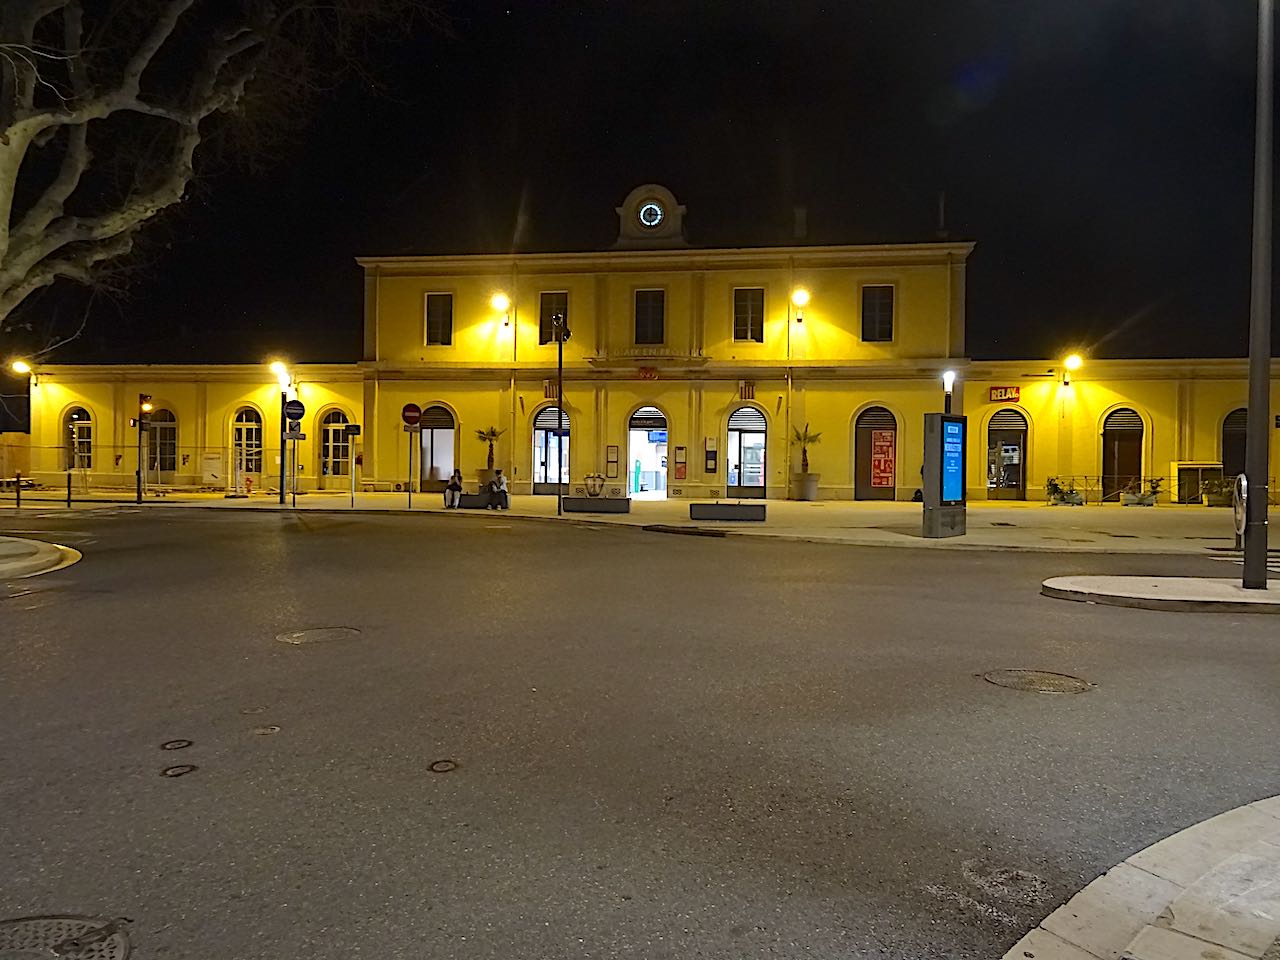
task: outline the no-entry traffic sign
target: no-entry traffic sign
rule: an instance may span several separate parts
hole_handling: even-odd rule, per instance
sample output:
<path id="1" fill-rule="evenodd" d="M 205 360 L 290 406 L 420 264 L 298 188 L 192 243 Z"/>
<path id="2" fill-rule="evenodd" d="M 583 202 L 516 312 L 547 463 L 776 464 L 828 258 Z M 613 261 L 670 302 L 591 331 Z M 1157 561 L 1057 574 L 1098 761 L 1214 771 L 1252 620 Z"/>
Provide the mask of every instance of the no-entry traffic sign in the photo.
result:
<path id="1" fill-rule="evenodd" d="M 287 419 L 294 421 L 301 420 L 305 414 L 305 407 L 303 403 L 296 399 L 285 402 L 284 409 Z"/>
<path id="2" fill-rule="evenodd" d="M 406 403 L 402 409 L 402 419 L 405 424 L 411 426 L 417 425 L 420 421 L 421 417 L 421 409 L 416 403 Z"/>

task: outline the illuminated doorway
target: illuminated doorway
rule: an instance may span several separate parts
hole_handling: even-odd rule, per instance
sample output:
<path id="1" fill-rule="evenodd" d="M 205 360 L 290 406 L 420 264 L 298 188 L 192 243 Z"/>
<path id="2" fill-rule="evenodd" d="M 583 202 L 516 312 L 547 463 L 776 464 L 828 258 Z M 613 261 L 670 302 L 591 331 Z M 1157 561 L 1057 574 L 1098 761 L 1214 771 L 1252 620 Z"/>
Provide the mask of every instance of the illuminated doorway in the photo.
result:
<path id="1" fill-rule="evenodd" d="M 639 499 L 665 499 L 667 483 L 668 425 L 664 414 L 657 407 L 647 406 L 639 409 L 629 418 L 628 435 L 627 488 L 630 496 Z"/>

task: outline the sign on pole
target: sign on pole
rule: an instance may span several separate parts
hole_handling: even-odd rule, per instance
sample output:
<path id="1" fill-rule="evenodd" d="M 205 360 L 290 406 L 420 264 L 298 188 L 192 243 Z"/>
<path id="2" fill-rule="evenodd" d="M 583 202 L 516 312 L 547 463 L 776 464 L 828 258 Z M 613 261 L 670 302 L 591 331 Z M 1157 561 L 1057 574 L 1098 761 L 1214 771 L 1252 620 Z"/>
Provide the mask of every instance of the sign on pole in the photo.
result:
<path id="1" fill-rule="evenodd" d="M 287 418 L 292 421 L 299 421 L 305 416 L 305 407 L 303 403 L 296 399 L 286 401 L 284 405 L 284 411 Z"/>
<path id="2" fill-rule="evenodd" d="M 404 423 L 409 426 L 417 425 L 420 421 L 421 417 L 421 409 L 416 403 L 406 403 L 402 409 L 402 419 Z"/>

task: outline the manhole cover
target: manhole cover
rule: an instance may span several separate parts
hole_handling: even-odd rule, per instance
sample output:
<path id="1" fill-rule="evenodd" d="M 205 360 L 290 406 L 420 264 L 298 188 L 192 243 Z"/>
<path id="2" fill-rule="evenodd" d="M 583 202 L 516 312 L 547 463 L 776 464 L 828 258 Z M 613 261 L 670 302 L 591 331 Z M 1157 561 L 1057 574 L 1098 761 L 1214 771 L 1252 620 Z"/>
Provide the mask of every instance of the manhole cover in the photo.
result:
<path id="1" fill-rule="evenodd" d="M 457 769 L 458 765 L 456 761 L 449 759 L 440 759 L 430 763 L 428 769 L 434 773 L 446 773 Z"/>
<path id="2" fill-rule="evenodd" d="M 184 749 L 194 745 L 192 740 L 183 738 L 167 741 L 161 744 L 161 750 L 171 751 Z"/>
<path id="3" fill-rule="evenodd" d="M 267 725 L 255 728 L 251 731 L 256 735 L 264 736 L 269 735 L 273 735 L 280 732 L 281 727 L 277 725 Z"/>
<path id="4" fill-rule="evenodd" d="M 361 631 L 356 628 L 342 626 L 309 629 L 277 635 L 276 639 L 280 642 L 294 644 L 307 644 L 340 641 L 358 639 Z"/>
<path id="5" fill-rule="evenodd" d="M 77 960 L 124 960 L 132 953 L 125 926 L 128 921 L 69 915 L 24 918 L 0 922 L 0 960 L 33 960 L 37 958 L 65 957 Z"/>
<path id="6" fill-rule="evenodd" d="M 987 682 L 1011 689 L 1050 694 L 1075 694 L 1087 692 L 1097 685 L 1074 676 L 1053 672 L 1024 669 L 1003 669 L 990 671 L 979 675 Z"/>
<path id="7" fill-rule="evenodd" d="M 175 778 L 184 776 L 198 769 L 197 765 L 185 764 L 180 765 L 175 765 L 167 767 L 161 770 L 160 775 L 167 778 Z"/>

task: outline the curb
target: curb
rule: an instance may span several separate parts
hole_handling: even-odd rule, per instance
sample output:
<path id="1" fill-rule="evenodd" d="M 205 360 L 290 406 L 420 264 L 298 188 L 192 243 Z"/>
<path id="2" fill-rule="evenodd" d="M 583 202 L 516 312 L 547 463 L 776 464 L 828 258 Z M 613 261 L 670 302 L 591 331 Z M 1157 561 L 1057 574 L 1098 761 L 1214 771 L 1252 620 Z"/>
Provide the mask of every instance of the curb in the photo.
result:
<path id="1" fill-rule="evenodd" d="M 1256 959 L 1280 940 L 1280 898 L 1272 875 L 1280 857 L 1280 796 L 1249 803 L 1193 825 L 1139 851 L 1091 882 L 1017 942 L 1002 960 L 1177 960 L 1184 958 Z"/>
<path id="2" fill-rule="evenodd" d="M 1042 582 L 1041 594 L 1050 598 L 1145 610 L 1179 612 L 1264 614 L 1280 614 L 1280 590 L 1274 590 L 1274 596 L 1250 600 L 1223 598 L 1176 596 L 1162 597 L 1087 588 L 1078 582 L 1102 578 L 1080 577 L 1055 577 Z M 1104 578 L 1111 580 L 1134 580 L 1158 588 L 1163 580 L 1172 590 L 1182 584 L 1192 583 L 1192 578 L 1155 578 L 1129 577 L 1125 578 Z M 1235 582 L 1203 578 L 1205 585 Z M 1269 587 L 1265 593 L 1273 593 Z"/>
<path id="3" fill-rule="evenodd" d="M 0 539 L 38 545 L 34 555 L 28 558 L 4 561 L 0 559 L 0 580 L 23 579 L 60 569 L 78 562 L 83 557 L 80 552 L 65 546 L 32 539 L 6 536 Z"/>

